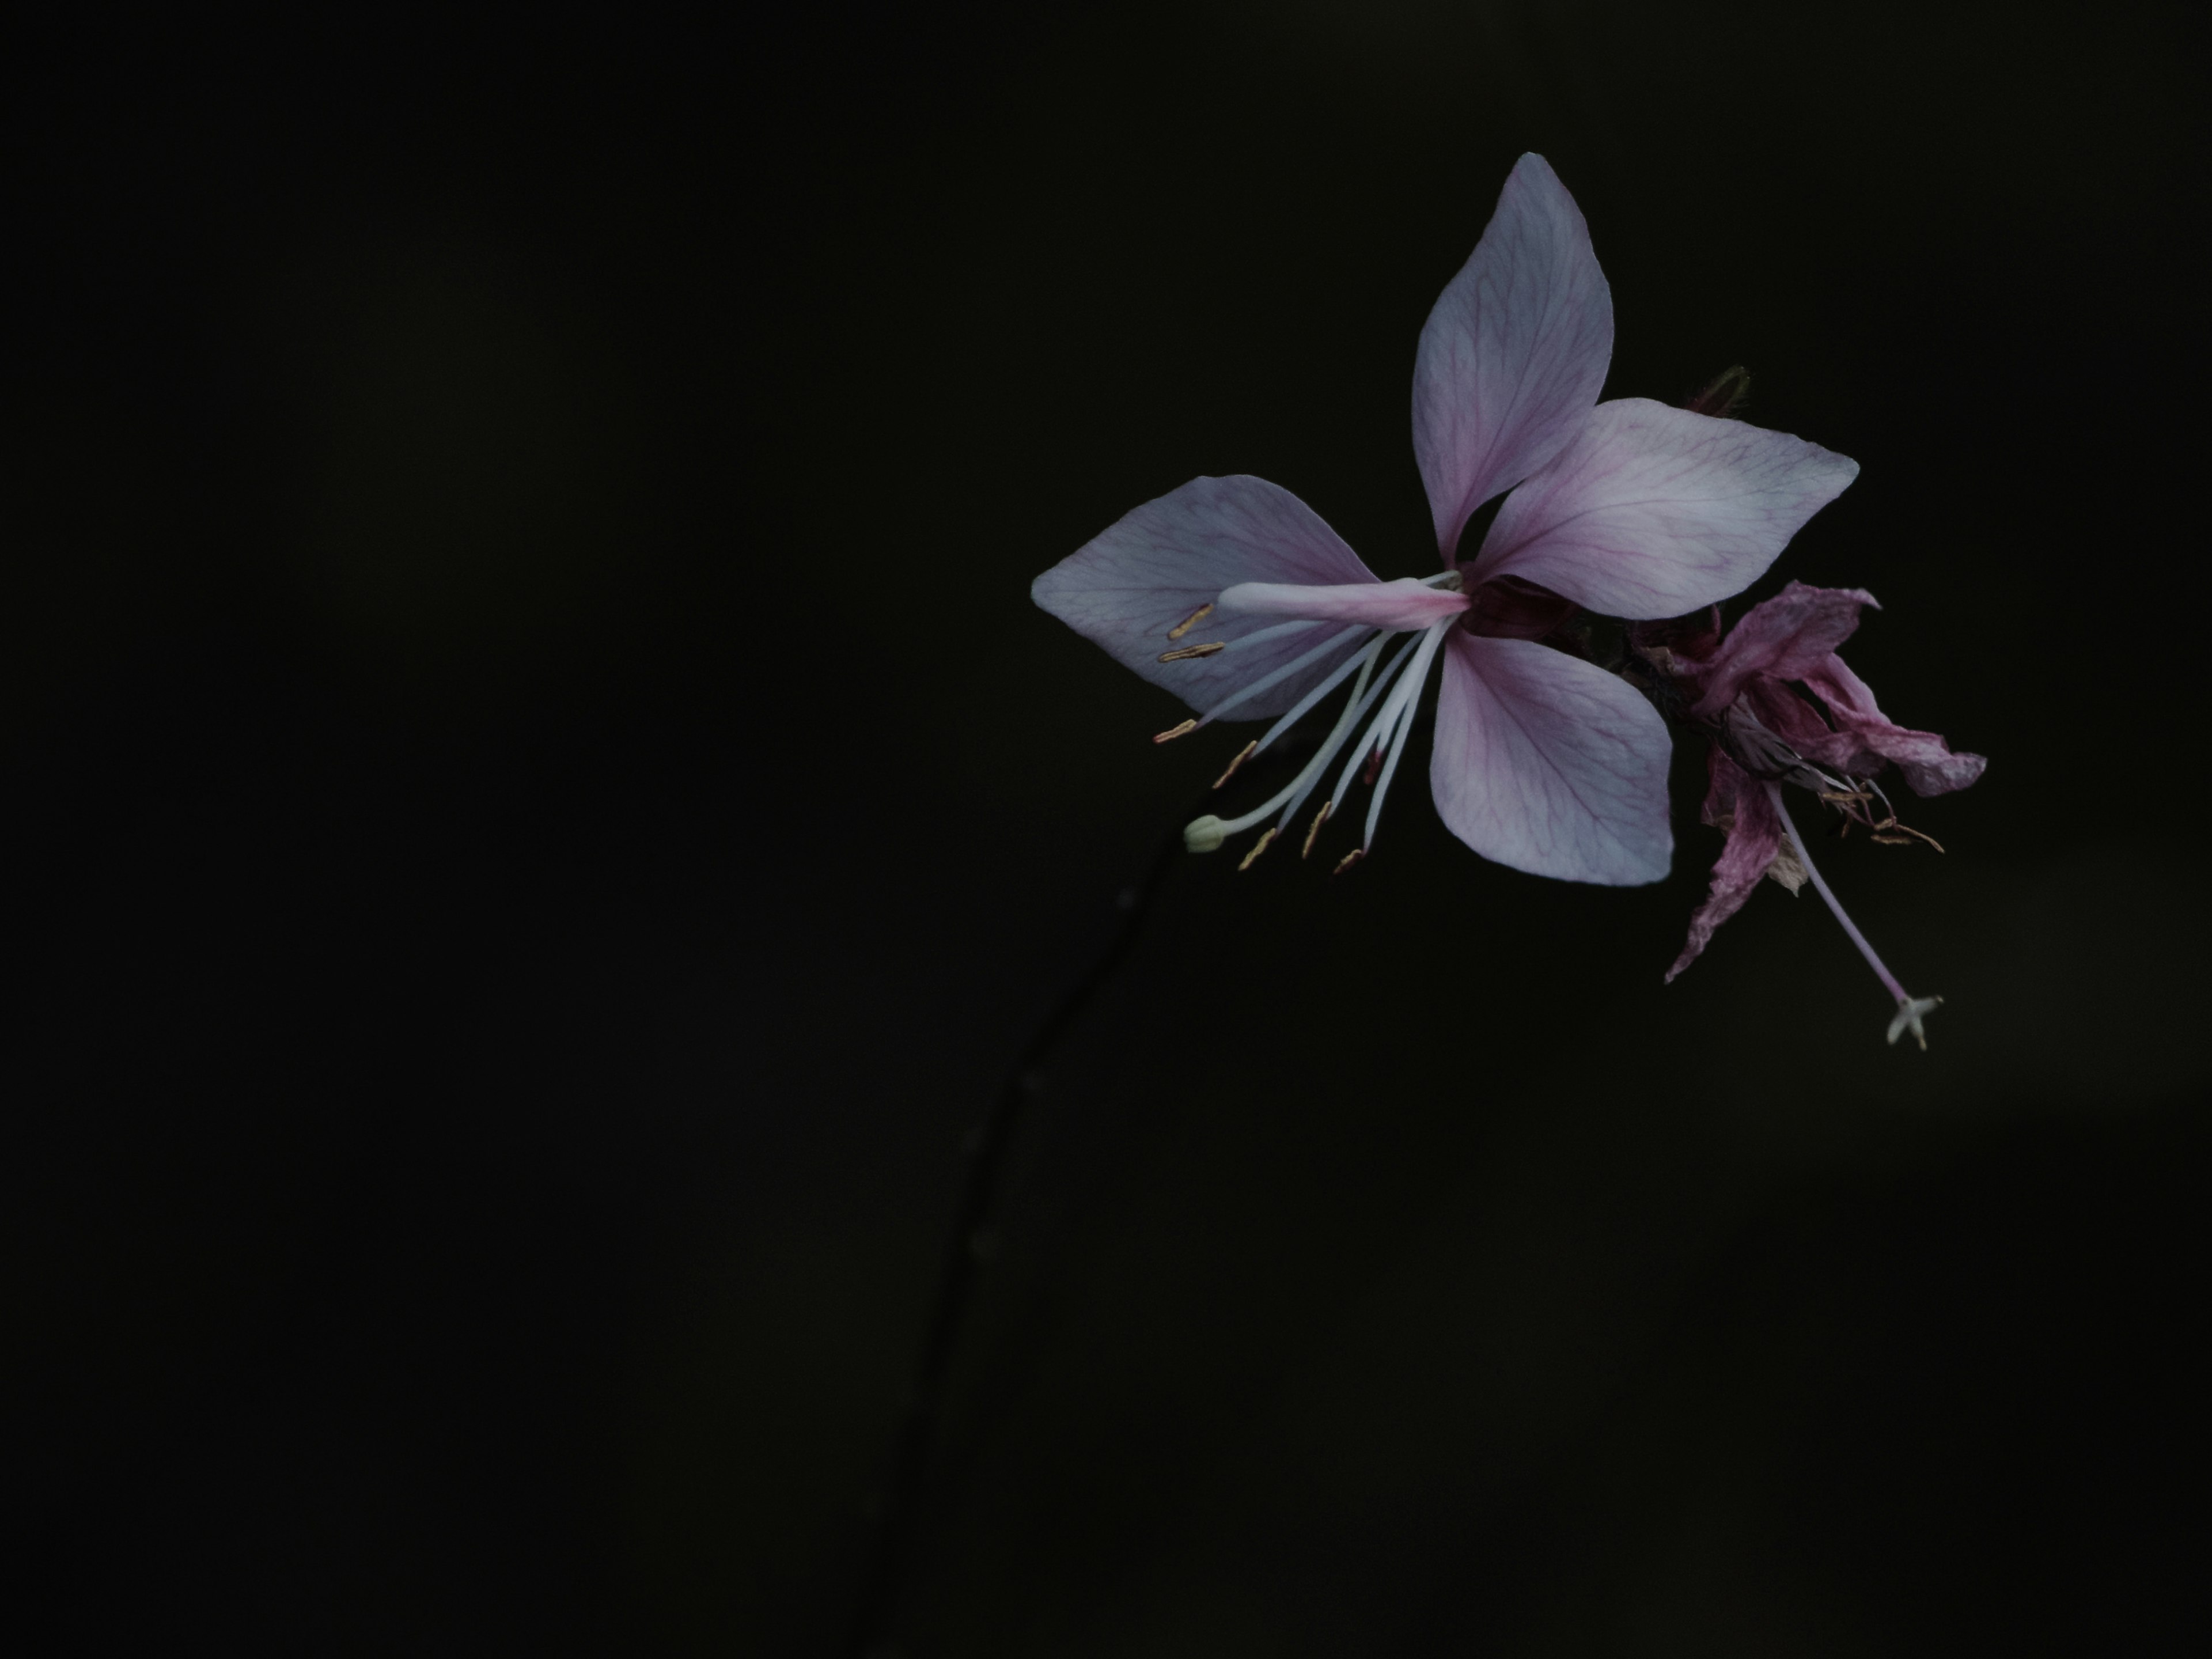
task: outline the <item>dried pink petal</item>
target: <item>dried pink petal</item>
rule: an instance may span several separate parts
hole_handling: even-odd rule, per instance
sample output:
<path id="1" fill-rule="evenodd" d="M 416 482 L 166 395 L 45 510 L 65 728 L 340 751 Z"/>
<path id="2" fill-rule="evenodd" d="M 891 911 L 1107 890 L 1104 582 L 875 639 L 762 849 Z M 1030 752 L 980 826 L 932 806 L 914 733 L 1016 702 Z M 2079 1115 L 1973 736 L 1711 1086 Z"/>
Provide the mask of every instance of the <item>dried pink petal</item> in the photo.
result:
<path id="1" fill-rule="evenodd" d="M 1875 772 L 1883 760 L 1894 762 L 1914 792 L 1924 797 L 1960 790 L 1978 781 L 1988 765 L 1984 757 L 1970 753 L 1954 753 L 1941 735 L 1898 726 L 1881 714 L 1870 689 L 1837 657 L 1832 655 L 1802 677 L 1806 684 L 1822 698 L 1838 729 L 1836 738 L 1808 757 L 1857 773 Z"/>
<path id="2" fill-rule="evenodd" d="M 1827 660 L 1856 629 L 1862 608 L 1880 606 L 1865 591 L 1817 588 L 1793 580 L 1778 595 L 1754 606 L 1741 617 L 1698 671 L 1701 692 L 1692 713 L 1708 716 L 1725 708 L 1755 676 L 1778 681 L 1801 680 Z"/>
<path id="3" fill-rule="evenodd" d="M 1725 844 L 1712 872 L 1708 897 L 1693 914 L 1684 948 L 1665 976 L 1670 983 L 1701 954 L 1719 926 L 1739 911 L 1776 860 L 1783 841 L 1783 824 L 1763 790 L 1717 748 L 1708 757 L 1712 783 L 1705 807 L 1709 823 L 1728 817 Z"/>

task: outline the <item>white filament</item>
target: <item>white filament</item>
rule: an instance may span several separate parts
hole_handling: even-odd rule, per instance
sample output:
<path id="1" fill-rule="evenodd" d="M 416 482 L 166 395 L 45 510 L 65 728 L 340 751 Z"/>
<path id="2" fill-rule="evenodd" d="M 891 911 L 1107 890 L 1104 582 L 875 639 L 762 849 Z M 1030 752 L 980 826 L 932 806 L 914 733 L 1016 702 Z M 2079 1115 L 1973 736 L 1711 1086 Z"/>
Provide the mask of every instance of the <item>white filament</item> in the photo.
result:
<path id="1" fill-rule="evenodd" d="M 1397 719 L 1396 733 L 1371 799 L 1361 842 L 1363 850 L 1371 845 L 1382 805 L 1414 722 L 1415 705 L 1446 629 L 1454 624 L 1455 618 L 1432 625 L 1425 632 L 1417 655 L 1401 681 L 1410 689 L 1404 696 Z"/>
<path id="2" fill-rule="evenodd" d="M 1209 724 L 1228 710 L 1298 672 L 1340 646 L 1349 635 L 1370 631 L 1364 625 L 1356 624 L 1340 630 L 1310 650 L 1262 676 L 1232 694 L 1199 717 L 1199 726 Z"/>
<path id="3" fill-rule="evenodd" d="M 1401 636 L 1397 652 L 1365 690 L 1356 688 L 1347 704 L 1346 714 L 1310 764 L 1303 786 L 1284 808 L 1278 827 L 1286 827 L 1318 782 L 1322 769 L 1334 758 L 1352 728 L 1377 699 L 1389 691 L 1415 641 L 1413 635 Z M 1331 799 L 1342 799 L 1342 787 Z M 1379 653 L 1382 641 L 1378 641 L 1374 649 Z"/>
<path id="4" fill-rule="evenodd" d="M 1355 653 L 1328 674 L 1276 721 L 1258 741 L 1252 753 L 1261 753 L 1338 685 L 1358 666 L 1370 670 L 1389 635 L 1380 635 L 1363 652 Z M 1361 691 L 1357 688 L 1352 695 L 1356 701 Z"/>
<path id="5" fill-rule="evenodd" d="M 1294 808 L 1311 789 L 1313 781 L 1334 757 L 1360 713 L 1376 691 L 1370 690 L 1363 698 L 1357 691 L 1339 717 L 1329 736 L 1290 783 L 1264 804 L 1234 820 L 1218 823 L 1218 836 L 1224 838 L 1253 826 L 1288 802 Z M 1370 665 L 1382 642 L 1380 639 L 1357 659 Z M 1208 830 L 1209 839 L 1216 832 Z"/>
<path id="6" fill-rule="evenodd" d="M 1316 620 L 1302 619 L 1279 623 L 1259 629 L 1225 642 L 1223 655 L 1261 642 L 1307 630 L 1320 624 Z"/>
<path id="7" fill-rule="evenodd" d="M 1397 721 L 1402 714 L 1410 720 L 1409 707 L 1420 690 L 1432 652 L 1428 647 L 1429 641 L 1437 637 L 1457 619 L 1453 618 L 1434 624 L 1424 632 L 1421 651 L 1416 656 L 1414 667 L 1402 675 L 1340 773 L 1332 799 L 1346 799 L 1352 776 L 1373 753 L 1391 739 Z"/>

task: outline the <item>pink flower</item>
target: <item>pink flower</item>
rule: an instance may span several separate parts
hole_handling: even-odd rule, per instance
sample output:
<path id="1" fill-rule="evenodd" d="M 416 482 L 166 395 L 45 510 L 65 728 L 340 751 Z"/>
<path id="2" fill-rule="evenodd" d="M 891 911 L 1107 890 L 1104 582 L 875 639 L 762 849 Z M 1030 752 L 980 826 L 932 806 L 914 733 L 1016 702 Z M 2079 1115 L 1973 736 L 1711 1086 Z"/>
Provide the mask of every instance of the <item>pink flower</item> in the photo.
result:
<path id="1" fill-rule="evenodd" d="M 1431 668 L 1442 673 L 1430 781 L 1440 813 L 1455 833 L 1483 856 L 1533 873 L 1618 885 L 1656 881 L 1669 866 L 1665 721 L 1621 678 L 1538 640 L 1577 607 L 1625 618 L 1670 617 L 1738 592 L 1765 570 L 1796 529 L 1856 476 L 1856 463 L 1799 439 L 1638 398 L 1597 403 L 1613 344 L 1611 300 L 1578 209 L 1542 158 L 1528 154 L 1516 167 L 1474 254 L 1442 294 L 1420 334 L 1413 387 L 1413 441 L 1445 568 L 1439 576 L 1381 581 L 1316 514 L 1283 489 L 1251 477 L 1201 477 L 1133 511 L 1033 584 L 1036 603 L 1199 712 L 1162 740 L 1222 718 L 1279 718 L 1238 759 L 1262 749 L 1348 678 L 1354 684 L 1342 711 L 1315 756 L 1279 795 L 1237 819 L 1199 818 L 1185 837 L 1199 851 L 1273 817 L 1255 853 L 1287 826 L 1341 755 L 1340 770 L 1304 840 L 1307 851 L 1364 766 L 1376 781 L 1353 862 L 1367 850 Z M 1457 562 L 1461 532 L 1479 507 L 1510 489 L 1474 559 Z"/>
<path id="2" fill-rule="evenodd" d="M 1693 915 L 1686 947 L 1666 976 L 1671 981 L 1699 955 L 1719 925 L 1739 910 L 1763 877 L 1771 876 L 1794 893 L 1808 879 L 1899 1006 L 1887 1035 L 1892 1044 L 1908 1029 L 1925 1048 L 1922 1019 L 1942 999 L 1913 999 L 1880 959 L 1814 867 L 1782 799 L 1783 783 L 1806 787 L 1878 842 L 1900 843 L 1929 839 L 1899 824 L 1873 775 L 1894 761 L 1910 787 L 1923 798 L 1967 787 L 1982 775 L 1987 762 L 1978 755 L 1953 753 L 1940 735 L 1899 727 L 1881 714 L 1869 689 L 1835 654 L 1874 598 L 1863 591 L 1815 588 L 1792 581 L 1780 594 L 1751 609 L 1723 640 L 1716 617 L 1680 618 L 1636 632 L 1632 641 L 1663 702 L 1711 737 L 1710 789 L 1702 816 L 1727 834 L 1706 900 Z"/>

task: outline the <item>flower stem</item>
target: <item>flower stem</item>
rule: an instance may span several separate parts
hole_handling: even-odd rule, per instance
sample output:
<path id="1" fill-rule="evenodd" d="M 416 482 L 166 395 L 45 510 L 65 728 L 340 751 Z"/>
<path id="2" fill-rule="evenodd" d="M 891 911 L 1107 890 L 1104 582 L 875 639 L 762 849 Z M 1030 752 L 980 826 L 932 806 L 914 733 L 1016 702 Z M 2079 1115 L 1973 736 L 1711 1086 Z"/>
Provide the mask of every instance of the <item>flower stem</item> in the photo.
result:
<path id="1" fill-rule="evenodd" d="M 886 1639 L 909 1566 L 932 1455 L 939 1434 L 952 1361 L 975 1294 L 978 1268 L 991 1253 L 991 1229 L 1007 1155 L 1030 1103 L 1043 1089 L 1042 1064 L 1125 960 L 1170 870 L 1185 852 L 1180 817 L 1138 880 L 1118 894 L 1116 929 L 1097 957 L 1035 1030 L 969 1141 L 968 1164 L 908 1393 L 883 1486 L 878 1489 L 875 1527 L 863 1562 L 847 1649 L 852 1659 L 872 1659 L 896 1650 Z"/>

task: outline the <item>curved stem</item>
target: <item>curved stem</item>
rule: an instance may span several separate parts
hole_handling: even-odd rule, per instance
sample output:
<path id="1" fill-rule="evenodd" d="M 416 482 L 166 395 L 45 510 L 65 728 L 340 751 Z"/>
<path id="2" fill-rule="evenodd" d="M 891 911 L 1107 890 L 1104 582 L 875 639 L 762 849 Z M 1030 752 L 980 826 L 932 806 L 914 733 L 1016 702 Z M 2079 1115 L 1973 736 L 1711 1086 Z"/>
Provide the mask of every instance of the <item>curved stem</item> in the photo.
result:
<path id="1" fill-rule="evenodd" d="M 891 1650 L 884 1640 L 908 1570 L 932 1451 L 938 1439 L 951 1364 L 974 1294 L 1007 1155 L 1031 1101 L 1042 1091 L 1042 1065 L 1125 960 L 1170 868 L 1183 855 L 1182 816 L 1176 819 L 1138 880 L 1118 895 L 1119 924 L 1101 952 L 1032 1033 L 970 1140 L 967 1169 L 919 1353 L 907 1409 L 897 1431 L 874 1531 L 864 1562 L 847 1650 L 853 1659 L 869 1659 Z"/>

